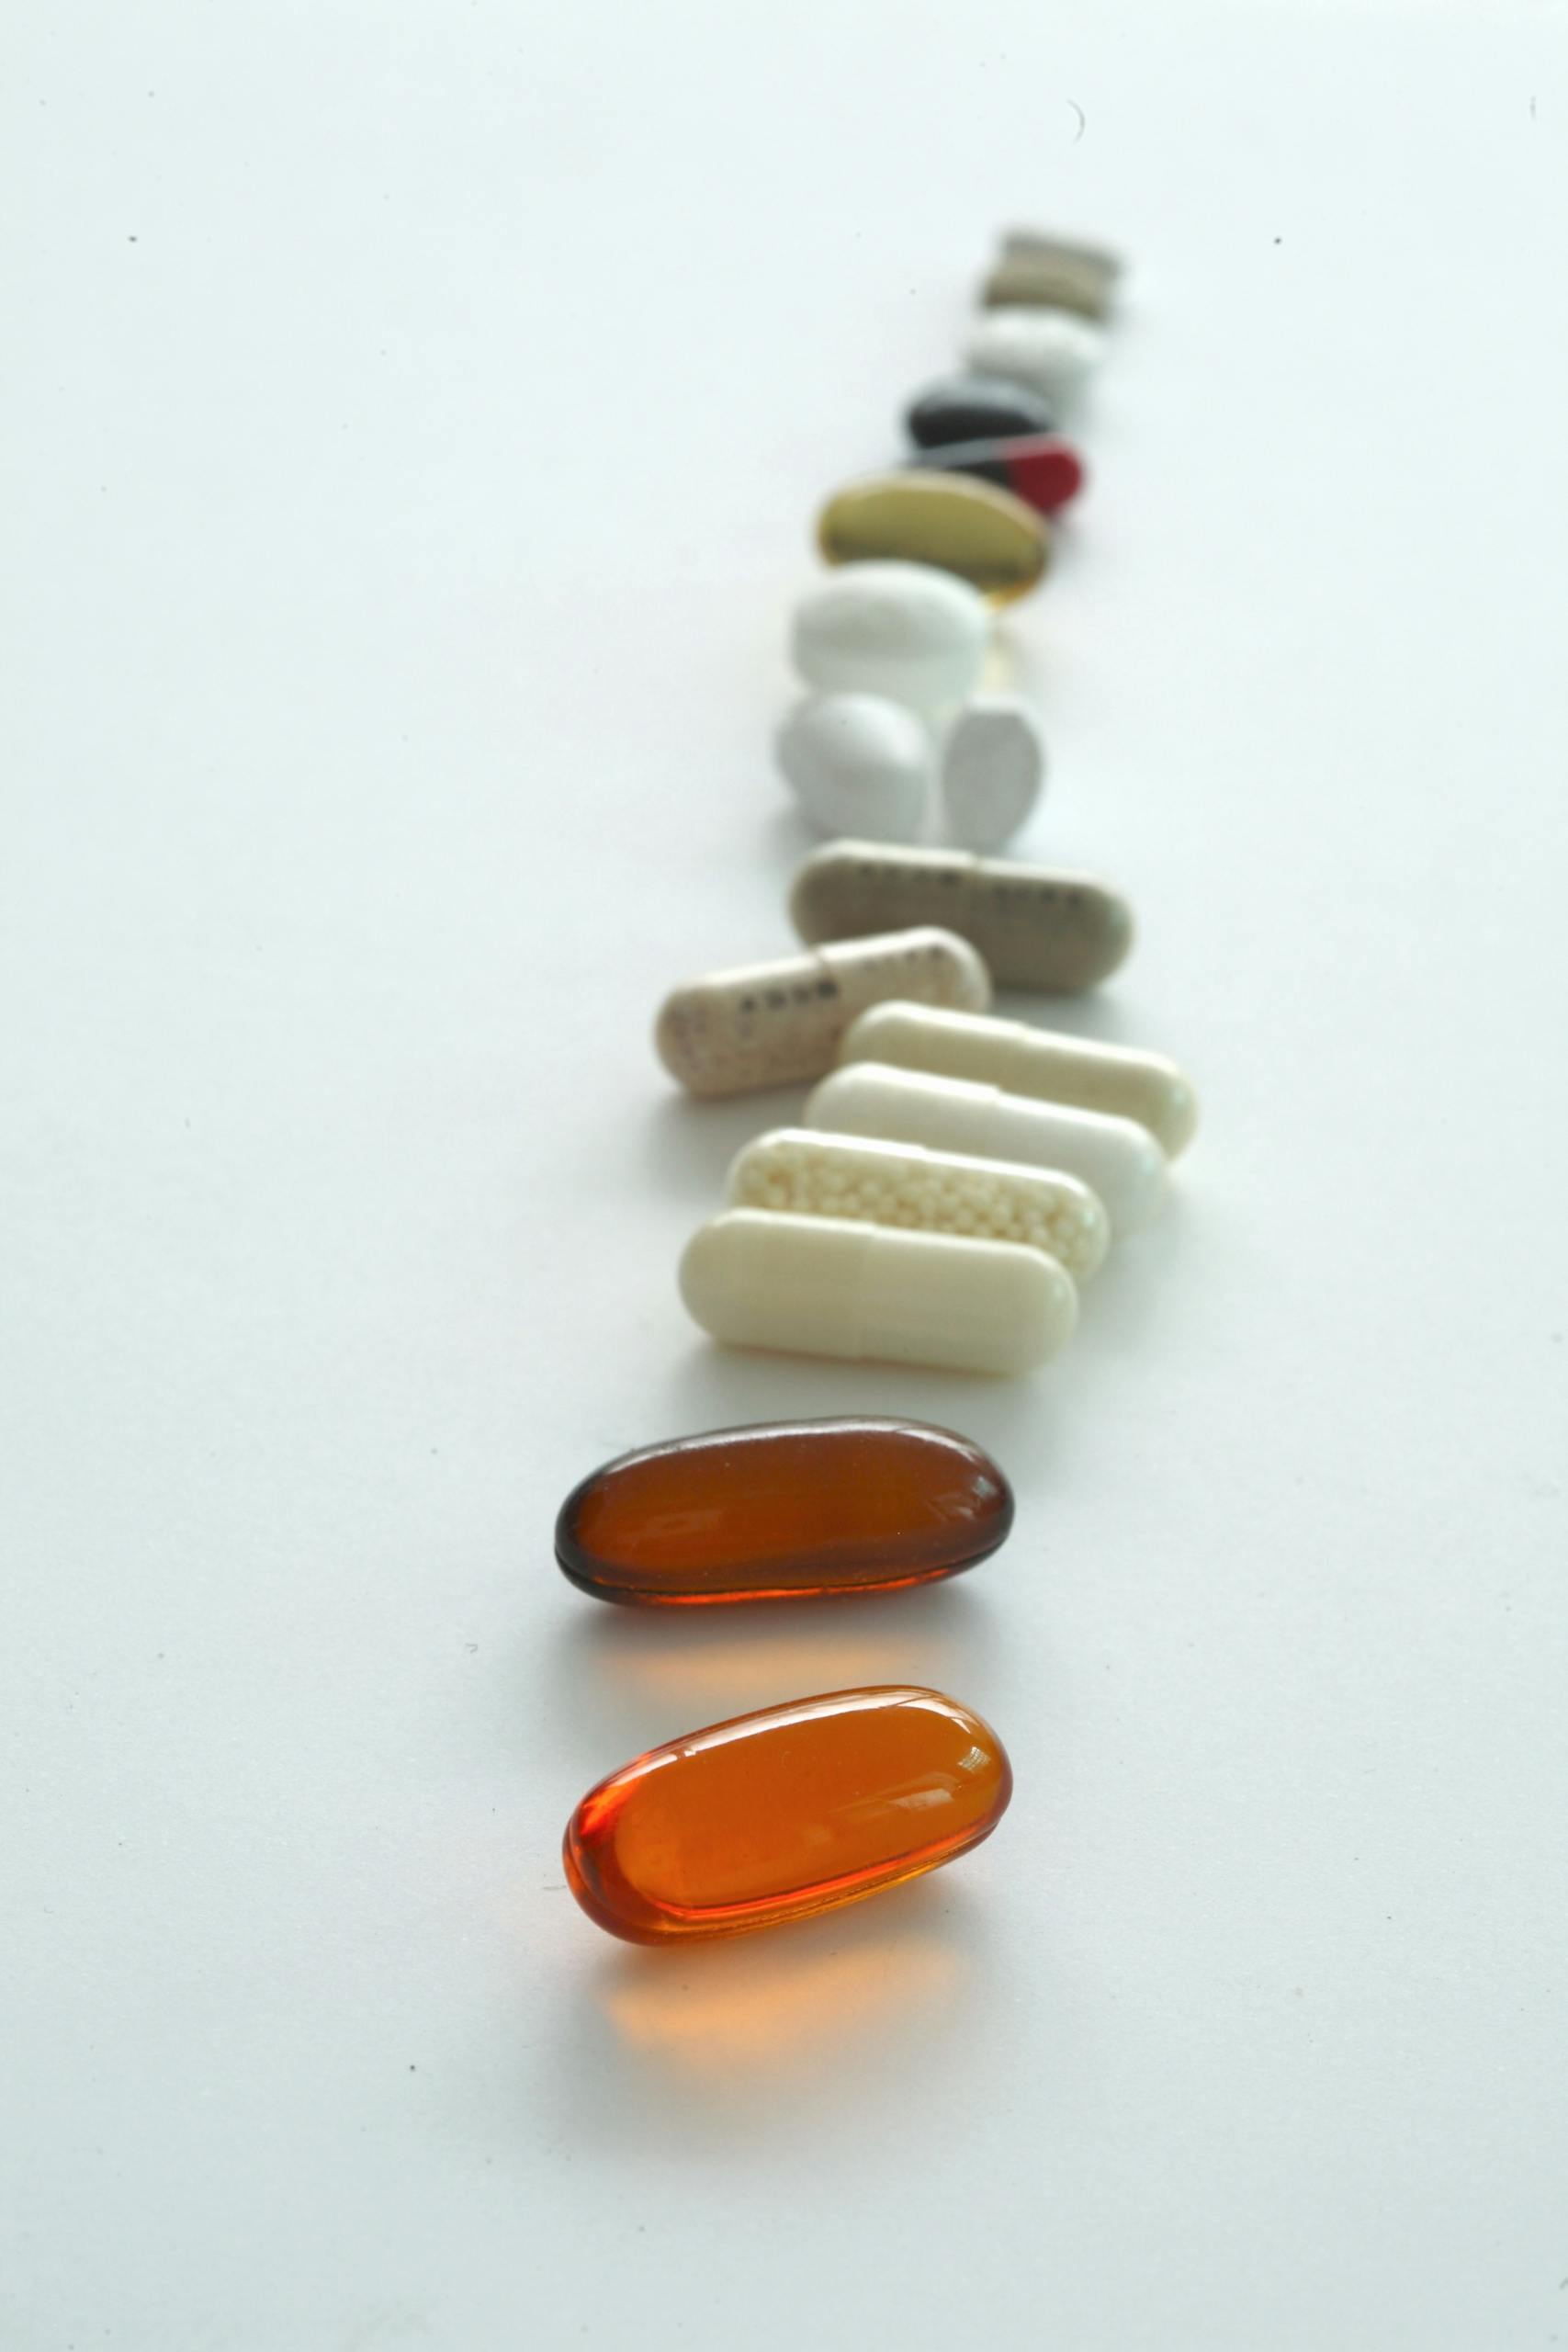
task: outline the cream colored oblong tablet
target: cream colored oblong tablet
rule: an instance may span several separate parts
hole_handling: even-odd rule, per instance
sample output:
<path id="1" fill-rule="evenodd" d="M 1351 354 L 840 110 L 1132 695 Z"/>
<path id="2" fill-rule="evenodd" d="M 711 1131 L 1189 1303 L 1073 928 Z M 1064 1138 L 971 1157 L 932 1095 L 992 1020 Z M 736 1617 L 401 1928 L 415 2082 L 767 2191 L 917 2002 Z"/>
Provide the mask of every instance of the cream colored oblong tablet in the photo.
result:
<path id="1" fill-rule="evenodd" d="M 1110 1223 L 1102 1204 L 1086 1184 L 1064 1173 L 870 1137 L 784 1127 L 763 1135 L 743 1148 L 730 1168 L 727 1200 L 735 1207 L 866 1221 L 906 1229 L 942 1231 L 1020 1243 L 1046 1252 L 1078 1283 L 1094 1274 L 1105 1258 Z"/>
<path id="2" fill-rule="evenodd" d="M 682 1258 L 679 1277 L 682 1297 L 694 1318 L 715 1338 L 731 1343 L 860 1360 L 886 1360 L 990 1374 L 1020 1374 L 1044 1363 L 1066 1342 L 1077 1322 L 1076 1293 L 1071 1279 L 1054 1260 L 1015 1243 L 934 1233 L 893 1231 L 872 1224 L 738 1209 L 726 1212 L 697 1230 Z"/>
<path id="3" fill-rule="evenodd" d="M 1025 1023 L 890 1001 L 856 1018 L 839 1048 L 841 1062 L 870 1061 L 994 1084 L 1014 1093 L 1135 1119 L 1148 1128 L 1172 1158 L 1184 1148 L 1196 1128 L 1197 1102 L 1191 1084 L 1177 1063 L 1161 1056 L 1032 1028 Z"/>
<path id="4" fill-rule="evenodd" d="M 1024 1098 L 996 1087 L 866 1062 L 853 1062 L 836 1070 L 814 1090 L 806 1105 L 805 1121 L 815 1129 L 916 1142 L 939 1149 L 1062 1170 L 1077 1178 L 1100 1196 L 1116 1238 L 1151 1223 L 1164 1197 L 1168 1178 L 1167 1158 L 1146 1127 L 1131 1119 Z"/>
<path id="5" fill-rule="evenodd" d="M 938 923 L 969 940 L 979 950 L 998 987 L 1067 992 L 1086 990 L 1109 976 L 1124 959 L 1133 939 L 1133 918 L 1125 899 L 1088 876 L 954 851 L 848 840 L 830 842 L 808 856 L 796 873 L 788 907 L 799 936 L 815 944 L 916 923 Z"/>
<path id="6" fill-rule="evenodd" d="M 831 1068 L 842 1034 L 859 1012 L 876 1001 L 894 997 L 980 1011 L 990 1001 L 989 975 L 972 944 L 938 928 L 919 927 L 829 945 L 794 957 L 712 974 L 673 990 L 660 1010 L 655 1030 L 656 1048 L 670 1073 L 695 1095 L 717 1096 L 814 1079 Z"/>

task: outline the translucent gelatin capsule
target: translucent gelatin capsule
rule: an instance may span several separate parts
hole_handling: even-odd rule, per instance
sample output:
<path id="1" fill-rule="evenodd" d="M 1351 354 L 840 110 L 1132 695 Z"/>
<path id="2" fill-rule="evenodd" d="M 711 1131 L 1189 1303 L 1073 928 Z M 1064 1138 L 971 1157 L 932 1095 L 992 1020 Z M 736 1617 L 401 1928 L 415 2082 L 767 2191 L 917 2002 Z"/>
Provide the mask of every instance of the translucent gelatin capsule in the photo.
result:
<path id="1" fill-rule="evenodd" d="M 980 1011 L 990 1001 L 990 981 L 980 956 L 966 941 L 937 928 L 919 927 L 823 947 L 813 953 L 716 973 L 677 988 L 666 1001 L 656 1022 L 655 1046 L 668 1071 L 693 1094 L 710 1097 L 792 1083 L 819 1076 L 831 1066 L 842 1034 L 860 1011 L 891 996 Z"/>
<path id="2" fill-rule="evenodd" d="M 945 570 L 964 580 L 994 605 L 1014 602 L 1039 584 L 1050 562 L 1050 533 L 1039 514 L 1010 492 L 966 475 L 913 471 L 874 477 L 848 486 L 829 500 L 819 515 L 817 539 L 827 561 L 843 566 L 874 560 L 905 560 Z"/>
<path id="3" fill-rule="evenodd" d="M 991 1086 L 869 1062 L 855 1062 L 836 1070 L 814 1090 L 806 1105 L 805 1123 L 816 1129 L 916 1142 L 938 1148 L 1062 1170 L 1078 1178 L 1100 1198 L 1117 1237 L 1150 1224 L 1164 1199 L 1168 1178 L 1167 1157 L 1145 1126 L 1128 1118 L 1029 1099 Z"/>
<path id="4" fill-rule="evenodd" d="M 682 1299 L 694 1320 L 717 1340 L 733 1344 L 861 1360 L 884 1360 L 1000 1375 L 1032 1370 L 1054 1356 L 1070 1337 L 1077 1317 L 1075 1285 L 1061 1266 L 1032 1247 L 942 1233 L 897 1230 L 852 1220 L 738 1209 L 726 1212 L 700 1228 L 688 1244 L 678 1272 Z"/>
<path id="5" fill-rule="evenodd" d="M 851 938 L 910 923 L 936 922 L 967 939 L 979 950 L 998 987 L 1066 992 L 1083 991 L 1105 978 L 1122 964 L 1132 944 L 1134 926 L 1130 906 L 1116 892 L 1090 877 L 949 851 L 842 840 L 817 850 L 798 869 L 788 905 L 800 938 L 812 944 Z"/>
<path id="6" fill-rule="evenodd" d="M 1045 1252 L 1079 1283 L 1092 1275 L 1104 1260 L 1111 1234 L 1106 1211 L 1089 1187 L 1065 1173 L 871 1137 L 785 1128 L 767 1133 L 743 1148 L 732 1164 L 727 1194 L 730 1205 L 793 1215 L 827 1216 L 1019 1243 Z"/>
<path id="7" fill-rule="evenodd" d="M 728 1936 L 812 1916 L 922 1874 L 979 1844 L 998 1823 L 1011 1794 L 1011 1771 L 1000 1740 L 983 1720 L 952 1698 L 920 1688 L 895 1686 L 838 1691 L 747 1714 L 669 1742 L 613 1773 L 581 1801 L 567 1828 L 563 1852 L 567 1881 L 581 1905 L 600 1927 L 632 1942 L 660 1945 Z"/>
<path id="8" fill-rule="evenodd" d="M 1172 1158 L 1190 1143 L 1197 1123 L 1197 1097 L 1183 1069 L 1166 1057 L 1032 1028 L 1025 1023 L 892 1002 L 873 1008 L 852 1023 L 840 1045 L 840 1061 L 878 1063 L 994 1084 L 1016 1094 L 1135 1119 L 1149 1130 Z"/>
<path id="9" fill-rule="evenodd" d="M 1084 485 L 1085 472 L 1082 459 L 1070 443 L 1053 434 L 1013 439 L 976 439 L 922 451 L 909 461 L 912 467 L 953 471 L 973 476 L 1004 489 L 1049 517 L 1067 507 Z"/>
<path id="10" fill-rule="evenodd" d="M 557 1561 L 573 1585 L 600 1600 L 638 1605 L 699 1605 L 846 1595 L 897 1589 L 949 1577 L 986 1558 L 1004 1543 L 1014 1518 L 1011 1490 L 998 1465 L 980 1447 L 950 1430 L 909 1419 L 856 1417 L 760 1424 L 688 1437 L 620 1456 L 581 1481 L 561 1507 L 555 1537 Z"/>

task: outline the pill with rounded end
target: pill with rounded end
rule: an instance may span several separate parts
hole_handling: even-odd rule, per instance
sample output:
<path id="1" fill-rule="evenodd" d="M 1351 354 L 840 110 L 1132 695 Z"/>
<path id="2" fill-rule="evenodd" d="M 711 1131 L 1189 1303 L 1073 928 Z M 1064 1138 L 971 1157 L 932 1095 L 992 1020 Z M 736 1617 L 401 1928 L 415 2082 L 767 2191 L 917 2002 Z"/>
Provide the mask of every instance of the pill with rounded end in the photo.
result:
<path id="1" fill-rule="evenodd" d="M 826 845 L 809 856 L 797 872 L 788 904 L 798 934 L 812 944 L 920 922 L 939 923 L 970 940 L 980 950 L 998 986 L 1063 992 L 1082 991 L 1105 978 L 1121 965 L 1133 941 L 1133 919 L 1126 901 L 1108 887 L 1087 877 L 1023 864 L 983 859 L 960 852 L 845 841 Z"/>
<path id="2" fill-rule="evenodd" d="M 835 1070 L 814 1090 L 806 1105 L 805 1124 L 821 1130 L 916 1142 L 937 1148 L 1060 1170 L 1089 1185 L 1103 1204 L 1116 1238 L 1150 1224 L 1159 1208 L 1168 1184 L 1168 1159 L 1147 1128 L 1132 1119 L 1023 1097 L 990 1085 L 868 1062 L 854 1062 Z"/>
<path id="3" fill-rule="evenodd" d="M 840 1049 L 841 1063 L 874 1062 L 993 1084 L 1012 1093 L 1137 1120 L 1173 1158 L 1191 1140 L 1199 1110 L 1191 1083 L 1178 1063 L 1163 1056 L 1033 1028 L 1024 1023 L 889 1001 L 858 1017 L 846 1033 Z"/>
<path id="4" fill-rule="evenodd" d="M 1041 796 L 1046 767 L 1045 743 L 1037 712 L 1020 696 L 998 694 L 974 696 L 956 712 L 943 738 L 941 753 L 941 789 L 947 829 L 958 843 L 973 852 L 991 852 L 1003 846 L 1022 828 Z"/>
<path id="5" fill-rule="evenodd" d="M 807 954 L 715 973 L 675 989 L 660 1010 L 655 1031 L 656 1049 L 670 1073 L 694 1095 L 717 1096 L 807 1080 L 831 1067 L 841 1035 L 857 1014 L 876 1001 L 894 997 L 979 1011 L 990 1002 L 990 979 L 978 952 L 961 937 L 935 927 L 916 927 L 819 947 Z"/>
<path id="6" fill-rule="evenodd" d="M 1112 285 L 1122 274 L 1125 266 L 1122 254 L 1102 243 L 1027 227 L 1016 227 L 1003 231 L 998 243 L 1003 257 L 1043 259 L 1061 257 L 1098 270 Z"/>
<path id="7" fill-rule="evenodd" d="M 1065 1173 L 871 1137 L 787 1128 L 769 1132 L 744 1147 L 731 1165 L 727 1195 L 730 1205 L 771 1212 L 827 1216 L 1021 1243 L 1055 1258 L 1077 1283 L 1094 1274 L 1104 1259 L 1111 1236 L 1106 1211 L 1088 1185 Z"/>
<path id="8" fill-rule="evenodd" d="M 963 699 L 977 683 L 991 639 L 991 611 L 986 600 L 964 579 L 930 564 L 897 561 L 863 562 L 847 568 L 800 599 L 794 616 L 792 644 L 794 665 L 805 684 L 823 691 L 851 690 L 887 695 L 928 715 L 942 711 Z"/>
<path id="9" fill-rule="evenodd" d="M 1007 491 L 966 474 L 905 470 L 852 482 L 831 497 L 820 511 L 817 534 L 819 549 L 828 563 L 848 566 L 870 560 L 905 560 L 945 570 L 967 582 L 993 604 L 1011 603 L 1038 586 L 1048 567 L 1051 550 L 1050 531 L 1039 513 Z"/>
<path id="10" fill-rule="evenodd" d="M 1011 1770 L 998 1735 L 979 1717 L 944 1694 L 913 1686 L 846 1690 L 773 1706 L 682 1736 L 648 1752 L 599 1783 L 576 1807 L 567 1829 L 562 1854 L 567 1880 L 578 1903 L 598 1926 L 634 1943 L 669 1945 L 735 1934 L 810 1917 L 919 1875 L 971 1849 L 993 1831 L 1011 1797 Z"/>
<path id="11" fill-rule="evenodd" d="M 1081 457 L 1069 442 L 1052 433 L 1014 439 L 978 439 L 920 451 L 909 463 L 918 467 L 966 473 L 1007 490 L 1049 517 L 1067 506 L 1082 489 L 1086 472 Z"/>
<path id="12" fill-rule="evenodd" d="M 581 1480 L 560 1509 L 555 1536 L 557 1561 L 570 1583 L 596 1599 L 637 1606 L 692 1606 L 821 1597 L 896 1589 L 950 1577 L 991 1555 L 1006 1539 L 1015 1512 L 1010 1484 L 991 1456 L 964 1436 L 927 1423 L 886 1417 L 857 1416 L 755 1424 L 677 1439 L 622 1455 Z"/>
<path id="13" fill-rule="evenodd" d="M 1110 306 L 1113 282 L 1104 270 L 1084 257 L 1060 251 L 1006 252 L 985 277 L 979 298 L 985 307 L 1037 306 L 1057 308 L 1098 322 L 1104 317 Z"/>
<path id="14" fill-rule="evenodd" d="M 782 721 L 774 741 L 778 763 L 804 814 L 826 833 L 909 842 L 919 831 L 930 785 L 932 749 L 926 729 L 908 707 L 886 697 L 862 693 L 835 693 L 807 697 L 795 705 Z"/>
<path id="15" fill-rule="evenodd" d="M 982 312 L 964 346 L 964 364 L 983 373 L 1015 379 L 1034 388 L 1066 406 L 1103 356 L 1104 336 L 1100 327 L 1062 310 L 1012 306 Z"/>
<path id="16" fill-rule="evenodd" d="M 1077 1322 L 1076 1290 L 1064 1268 L 1037 1250 L 1019 1244 L 931 1232 L 893 1230 L 864 1222 L 739 1209 L 727 1211 L 700 1228 L 688 1244 L 680 1266 L 680 1291 L 690 1314 L 713 1337 L 728 1343 L 860 1360 L 880 1360 L 997 1374 L 1023 1373 L 1047 1361 L 1066 1344 Z"/>
<path id="17" fill-rule="evenodd" d="M 1053 431 L 1056 417 L 1048 400 L 1040 392 L 1008 379 L 968 375 L 947 378 L 926 388 L 908 406 L 904 420 L 911 441 L 923 452 L 948 445 L 1047 435 Z"/>

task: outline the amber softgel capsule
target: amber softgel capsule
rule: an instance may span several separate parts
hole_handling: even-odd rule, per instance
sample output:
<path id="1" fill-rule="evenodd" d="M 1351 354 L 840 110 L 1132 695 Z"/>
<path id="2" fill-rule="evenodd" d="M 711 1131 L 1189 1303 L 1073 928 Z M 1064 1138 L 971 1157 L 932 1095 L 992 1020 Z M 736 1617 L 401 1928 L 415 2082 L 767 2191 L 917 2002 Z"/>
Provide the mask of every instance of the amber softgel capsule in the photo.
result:
<path id="1" fill-rule="evenodd" d="M 562 1855 L 568 1882 L 580 1905 L 604 1930 L 633 1942 L 660 1946 L 728 1936 L 811 1917 L 921 1875 L 971 1849 L 993 1831 L 1011 1797 L 1011 1767 L 996 1732 L 970 1709 L 935 1690 L 898 1686 L 838 1691 L 743 1715 L 657 1747 L 601 1782 L 577 1805 L 567 1829 Z"/>
<path id="2" fill-rule="evenodd" d="M 856 1416 L 750 1425 L 682 1438 L 622 1455 L 581 1480 L 561 1506 L 554 1537 L 558 1564 L 573 1586 L 596 1599 L 637 1606 L 700 1606 L 885 1592 L 950 1577 L 989 1556 L 1005 1540 L 1013 1520 L 1012 1490 L 997 1464 L 977 1445 L 953 1431 L 917 1420 Z"/>

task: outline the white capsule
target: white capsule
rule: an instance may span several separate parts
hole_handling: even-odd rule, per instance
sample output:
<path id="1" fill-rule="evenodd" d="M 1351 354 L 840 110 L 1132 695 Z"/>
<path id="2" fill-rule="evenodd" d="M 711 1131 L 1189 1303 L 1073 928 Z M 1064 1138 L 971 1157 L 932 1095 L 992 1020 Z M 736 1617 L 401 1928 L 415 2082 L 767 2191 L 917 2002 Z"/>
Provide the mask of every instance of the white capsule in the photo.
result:
<path id="1" fill-rule="evenodd" d="M 816 1078 L 832 1066 L 842 1035 L 856 1016 L 873 1003 L 894 997 L 981 1011 L 990 1001 L 990 978 L 979 955 L 966 941 L 939 928 L 918 928 L 847 941 L 768 963 L 720 971 L 682 985 L 667 997 L 657 1019 L 654 1044 L 666 1068 L 689 1091 L 701 1096 L 724 1095 Z"/>
<path id="2" fill-rule="evenodd" d="M 1041 797 L 1046 763 L 1045 745 L 1038 716 L 1032 706 L 1017 695 L 989 695 L 972 697 L 955 715 L 943 740 L 941 762 L 942 790 L 948 833 L 960 846 L 983 854 L 1001 848 L 1020 831 Z"/>
<path id="3" fill-rule="evenodd" d="M 899 1227 L 1005 1240 L 1039 1250 L 1057 1261 L 1077 1283 L 1090 1277 L 1102 1262 L 1109 1242 L 1109 1223 L 1103 1205 L 1086 1185 L 1066 1174 L 879 1139 L 787 1128 L 766 1133 L 743 1148 L 730 1169 L 727 1196 L 731 1206 L 808 1216 L 845 1217 Z"/>
<path id="4" fill-rule="evenodd" d="M 840 1061 L 877 1063 L 993 1084 L 1016 1094 L 1137 1120 L 1147 1128 L 1172 1158 L 1189 1144 L 1198 1121 L 1196 1095 L 1183 1069 L 1168 1057 L 1030 1027 L 1026 1023 L 889 1001 L 859 1016 L 843 1036 Z"/>
<path id="5" fill-rule="evenodd" d="M 1100 1196 L 1117 1238 L 1151 1222 L 1164 1197 L 1168 1166 L 1150 1131 L 1132 1119 L 1032 1100 L 992 1086 L 858 1061 L 835 1071 L 815 1089 L 805 1108 L 805 1122 L 816 1129 L 918 1142 L 937 1148 L 1061 1170 L 1077 1178 Z"/>
<path id="6" fill-rule="evenodd" d="M 800 600 L 794 617 L 792 658 L 803 682 L 823 692 L 852 691 L 885 695 L 931 716 L 962 701 L 976 684 L 990 641 L 992 610 L 977 591 L 953 574 L 929 565 L 889 560 L 850 564 Z"/>
<path id="7" fill-rule="evenodd" d="M 1103 356 L 1105 337 L 1099 328 L 1069 311 L 1032 306 L 989 309 L 978 317 L 964 348 L 964 362 L 974 371 L 1024 382 L 1065 402 L 1068 401 Z"/>
<path id="8" fill-rule="evenodd" d="M 860 834 L 876 840 L 908 842 L 918 834 L 927 797 L 931 764 L 931 741 L 923 724 L 908 707 L 884 696 L 862 693 L 837 693 L 807 697 L 788 711 L 774 738 L 777 762 L 805 815 L 827 835 Z"/>
<path id="9" fill-rule="evenodd" d="M 886 1360 L 982 1373 L 1012 1374 L 1031 1370 L 1057 1352 L 1073 1332 L 1077 1310 L 1073 1281 L 1053 1259 L 1017 1244 L 934 1233 L 894 1231 L 867 1223 L 742 1210 L 730 1210 L 701 1227 L 685 1249 L 678 1274 L 682 1296 L 695 1322 L 724 1342 L 863 1360 Z"/>

